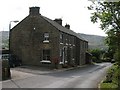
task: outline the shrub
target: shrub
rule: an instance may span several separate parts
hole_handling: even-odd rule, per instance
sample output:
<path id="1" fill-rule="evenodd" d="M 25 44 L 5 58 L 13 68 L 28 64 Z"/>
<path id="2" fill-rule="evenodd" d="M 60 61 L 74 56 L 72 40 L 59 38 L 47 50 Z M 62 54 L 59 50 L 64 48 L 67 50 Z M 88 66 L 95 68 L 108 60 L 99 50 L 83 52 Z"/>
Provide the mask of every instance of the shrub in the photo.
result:
<path id="1" fill-rule="evenodd" d="M 108 90 L 112 90 L 109 88 L 115 88 L 113 89 L 117 88 L 117 85 L 113 83 L 102 83 L 101 86 L 102 89 L 103 87 L 103 90 L 107 90 L 104 88 L 108 88 Z M 100 90 L 102 90 L 101 88 Z"/>
<path id="2" fill-rule="evenodd" d="M 103 51 L 98 49 L 94 49 L 89 52 L 92 54 L 92 61 L 94 62 L 98 62 L 96 63 L 102 62 L 101 57 L 102 55 L 103 57 Z"/>
<path id="3" fill-rule="evenodd" d="M 104 80 L 102 84 L 101 82 L 101 88 L 117 88 L 118 86 L 118 72 L 119 68 L 118 70 L 118 64 L 117 66 L 116 64 L 112 66 L 107 72 L 107 74 L 105 80 Z"/>

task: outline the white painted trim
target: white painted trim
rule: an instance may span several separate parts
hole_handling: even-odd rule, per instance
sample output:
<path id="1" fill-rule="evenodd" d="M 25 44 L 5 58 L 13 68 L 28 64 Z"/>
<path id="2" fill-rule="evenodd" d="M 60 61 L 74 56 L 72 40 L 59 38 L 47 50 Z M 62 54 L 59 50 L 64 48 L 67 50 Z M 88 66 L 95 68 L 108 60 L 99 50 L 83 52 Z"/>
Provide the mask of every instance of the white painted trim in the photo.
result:
<path id="1" fill-rule="evenodd" d="M 72 45 L 75 46 L 75 44 Z"/>
<path id="2" fill-rule="evenodd" d="M 44 63 L 42 62 L 46 63 L 50 63 L 52 62 L 47 60 L 43 60 L 39 62 L 41 62 Z"/>
<path id="3" fill-rule="evenodd" d="M 66 64 L 68 61 L 65 61 Z"/>
<path id="4" fill-rule="evenodd" d="M 72 58 L 73 61 L 76 59 Z"/>
<path id="5" fill-rule="evenodd" d="M 68 43 L 65 44 L 68 45 Z"/>
<path id="6" fill-rule="evenodd" d="M 49 43 L 49 41 L 47 40 L 42 41 L 45 43 Z"/>
<path id="7" fill-rule="evenodd" d="M 59 43 L 62 44 L 63 46 L 63 43 Z"/>
<path id="8" fill-rule="evenodd" d="M 59 64 L 65 64 L 63 62 L 59 62 Z"/>

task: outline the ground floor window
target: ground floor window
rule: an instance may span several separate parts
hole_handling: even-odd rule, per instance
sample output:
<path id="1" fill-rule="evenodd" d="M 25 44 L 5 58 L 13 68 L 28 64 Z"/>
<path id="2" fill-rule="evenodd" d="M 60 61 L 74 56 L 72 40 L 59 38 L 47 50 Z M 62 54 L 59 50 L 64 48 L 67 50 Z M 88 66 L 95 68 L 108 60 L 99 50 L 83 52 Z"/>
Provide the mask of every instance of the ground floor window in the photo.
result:
<path id="1" fill-rule="evenodd" d="M 50 50 L 43 50 L 43 60 L 50 61 Z"/>

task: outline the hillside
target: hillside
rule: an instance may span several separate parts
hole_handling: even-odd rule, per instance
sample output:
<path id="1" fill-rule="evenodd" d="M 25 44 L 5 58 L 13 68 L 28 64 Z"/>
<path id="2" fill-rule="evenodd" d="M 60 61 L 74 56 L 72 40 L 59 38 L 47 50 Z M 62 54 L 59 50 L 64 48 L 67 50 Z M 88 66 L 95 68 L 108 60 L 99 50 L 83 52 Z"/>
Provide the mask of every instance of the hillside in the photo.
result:
<path id="1" fill-rule="evenodd" d="M 104 44 L 105 37 L 104 36 L 92 35 L 85 34 L 79 33 L 79 35 L 89 42 L 88 45 L 89 43 L 89 48 L 92 49 L 98 48 L 103 49 L 101 48 L 106 49 L 107 46 Z M 8 31 L 1 31 L 0 34 L 0 39 L 2 36 L 2 43 L 0 43 L 0 46 L 7 47 L 8 47 L 8 43 L 9 33 Z"/>
<path id="2" fill-rule="evenodd" d="M 89 43 L 89 48 L 92 49 L 98 48 L 101 49 L 106 49 L 107 47 L 105 44 L 105 40 L 104 42 L 105 38 L 104 36 L 92 35 L 79 33 L 79 35 L 89 42 L 88 45 Z"/>
<path id="3" fill-rule="evenodd" d="M 0 47 L 7 48 L 8 48 L 8 45 L 9 33 L 8 31 L 0 31 Z"/>
<path id="4" fill-rule="evenodd" d="M 0 33 L 0 37 L 2 37 L 2 40 L 5 40 L 9 38 L 9 32 L 7 31 L 1 31 Z"/>

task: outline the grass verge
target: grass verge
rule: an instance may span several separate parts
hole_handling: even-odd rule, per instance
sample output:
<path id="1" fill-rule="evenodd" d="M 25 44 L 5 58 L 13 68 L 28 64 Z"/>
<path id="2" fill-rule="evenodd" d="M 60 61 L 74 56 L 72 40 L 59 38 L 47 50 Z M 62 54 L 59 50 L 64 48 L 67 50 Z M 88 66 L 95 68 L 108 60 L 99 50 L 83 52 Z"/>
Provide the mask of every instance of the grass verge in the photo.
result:
<path id="1" fill-rule="evenodd" d="M 108 89 L 112 88 L 111 89 L 115 88 L 113 89 L 118 88 L 118 69 L 119 71 L 118 65 L 114 64 L 109 70 L 108 68 L 107 74 L 104 81 L 100 84 L 100 88 L 102 89 L 103 88 L 110 88 Z"/>

